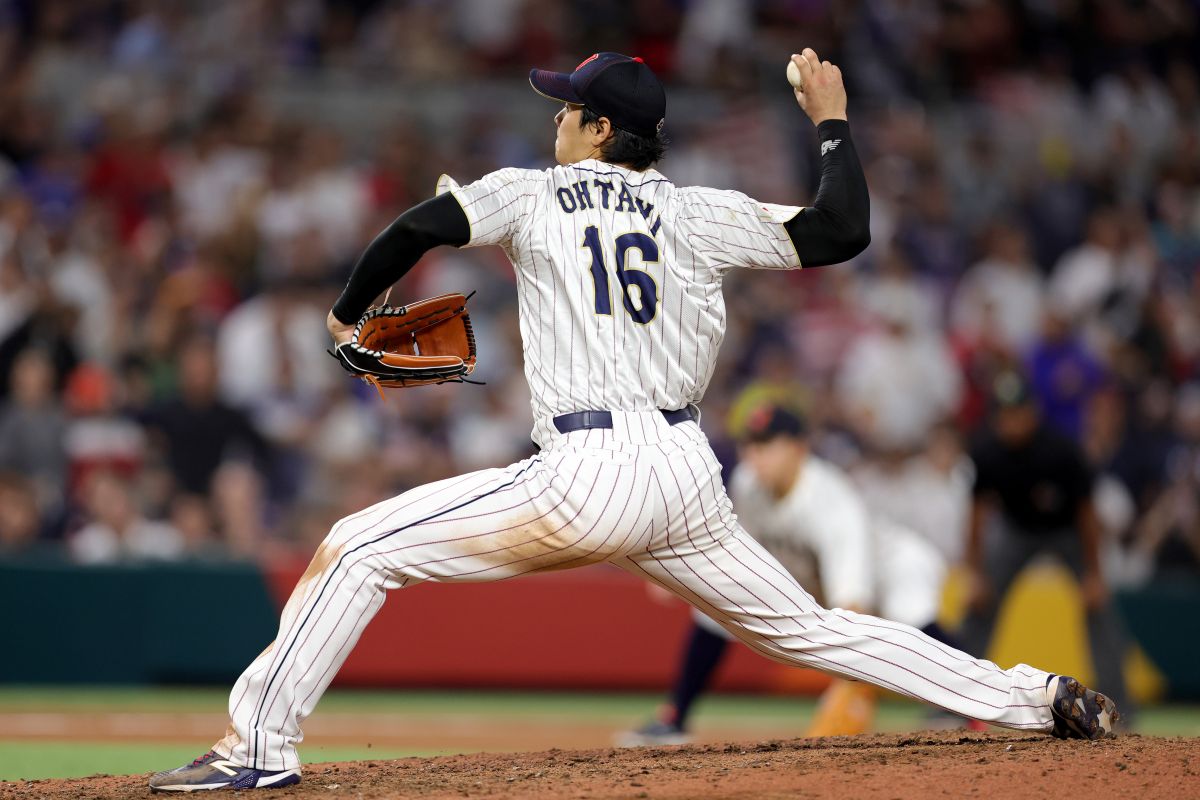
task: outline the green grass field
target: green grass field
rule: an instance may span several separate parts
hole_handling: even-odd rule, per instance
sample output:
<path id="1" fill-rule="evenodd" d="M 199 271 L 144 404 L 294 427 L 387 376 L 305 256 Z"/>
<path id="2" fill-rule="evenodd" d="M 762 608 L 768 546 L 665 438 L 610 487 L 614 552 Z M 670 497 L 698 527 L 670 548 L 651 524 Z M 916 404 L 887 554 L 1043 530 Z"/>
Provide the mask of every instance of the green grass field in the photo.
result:
<path id="1" fill-rule="evenodd" d="M 224 689 L 175 689 L 0 687 L 0 780 L 138 773 L 176 766 L 202 753 L 219 733 L 227 697 Z M 505 744 L 504 731 L 541 729 L 552 742 L 556 730 L 583 726 L 597 740 L 589 746 L 606 746 L 608 733 L 635 724 L 649 716 L 661 695 L 500 692 L 417 692 L 336 690 L 326 694 L 312 721 L 337 717 L 361 721 L 364 728 L 408 719 L 419 728 L 423 721 L 436 720 L 452 732 L 436 747 L 327 743 L 316 737 L 300 746 L 304 761 L 317 762 L 433 755 L 471 751 L 526 749 Z M 749 738 L 798 737 L 812 714 L 813 701 L 804 697 L 709 696 L 699 703 L 694 719 L 698 735 Z M 71 730 L 56 738 L 52 730 L 36 731 L 36 724 L 61 724 L 108 715 L 118 718 L 152 717 L 162 723 L 185 714 L 201 715 L 202 721 L 212 721 L 212 734 L 167 734 L 151 740 L 124 740 L 114 735 L 89 739 L 86 730 Z M 1200 736 L 1200 706 L 1165 706 L 1141 710 L 1135 730 L 1144 734 Z M 881 703 L 876 721 L 879 731 L 899 731 L 927 727 L 926 711 L 913 703 L 887 701 Z M 490 726 L 498 731 L 494 740 L 481 746 L 475 738 L 456 746 L 453 730 L 475 733 Z M 36 735 L 24 733 L 33 724 Z"/>

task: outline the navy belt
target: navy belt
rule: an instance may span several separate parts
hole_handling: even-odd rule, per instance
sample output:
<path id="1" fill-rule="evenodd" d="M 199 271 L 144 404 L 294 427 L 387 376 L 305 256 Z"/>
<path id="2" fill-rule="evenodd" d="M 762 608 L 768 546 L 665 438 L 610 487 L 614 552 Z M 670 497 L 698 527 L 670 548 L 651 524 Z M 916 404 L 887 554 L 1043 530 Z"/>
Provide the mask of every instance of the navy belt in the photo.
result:
<path id="1" fill-rule="evenodd" d="M 560 415 L 553 418 L 553 424 L 559 432 L 564 434 L 585 429 L 610 429 L 614 426 L 611 412 L 598 410 L 587 410 Z M 689 405 L 681 409 L 675 410 L 662 410 L 661 413 L 670 425 L 696 420 L 698 416 L 693 406 Z"/>

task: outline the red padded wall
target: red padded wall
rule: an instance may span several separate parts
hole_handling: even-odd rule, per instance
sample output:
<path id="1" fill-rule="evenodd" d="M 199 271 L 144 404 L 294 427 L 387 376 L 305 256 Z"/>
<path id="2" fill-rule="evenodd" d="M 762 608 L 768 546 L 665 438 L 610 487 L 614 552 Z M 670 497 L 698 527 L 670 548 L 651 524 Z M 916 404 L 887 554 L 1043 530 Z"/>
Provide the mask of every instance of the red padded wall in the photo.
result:
<path id="1" fill-rule="evenodd" d="M 661 689 L 669 684 L 690 622 L 688 608 L 678 600 L 663 604 L 648 597 L 644 582 L 616 568 L 603 565 L 485 584 L 424 585 L 393 592 L 348 659 L 336 681 L 339 685 L 502 687 L 570 689 Z M 717 688 L 726 690 L 816 693 L 829 682 L 821 673 L 779 666 L 737 645 L 717 676 Z M 280 609 L 302 571 L 304 564 L 275 569 L 267 578 Z"/>

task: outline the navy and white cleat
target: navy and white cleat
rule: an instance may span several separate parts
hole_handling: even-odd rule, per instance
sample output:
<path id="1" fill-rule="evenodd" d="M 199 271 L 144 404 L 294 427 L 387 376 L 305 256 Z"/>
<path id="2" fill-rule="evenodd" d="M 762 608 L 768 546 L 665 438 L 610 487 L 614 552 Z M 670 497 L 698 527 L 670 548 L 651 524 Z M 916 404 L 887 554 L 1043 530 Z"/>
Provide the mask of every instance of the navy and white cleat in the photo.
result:
<path id="1" fill-rule="evenodd" d="M 1053 735 L 1061 739 L 1074 738 L 1096 740 L 1115 735 L 1113 726 L 1121 719 L 1116 707 L 1108 697 L 1087 688 L 1074 678 L 1066 676 L 1052 676 L 1046 687 L 1054 722 Z"/>
<path id="2" fill-rule="evenodd" d="M 245 789 L 286 787 L 300 782 L 300 772 L 298 768 L 275 771 L 261 770 L 240 766 L 210 751 L 187 765 L 172 770 L 157 773 L 150 778 L 149 787 L 153 792 L 188 792 L 227 789 L 238 790 Z"/>
<path id="3" fill-rule="evenodd" d="M 619 733 L 614 738 L 614 743 L 621 747 L 660 746 L 686 744 L 692 742 L 692 737 L 676 724 L 659 721 L 652 721 L 638 729 Z"/>

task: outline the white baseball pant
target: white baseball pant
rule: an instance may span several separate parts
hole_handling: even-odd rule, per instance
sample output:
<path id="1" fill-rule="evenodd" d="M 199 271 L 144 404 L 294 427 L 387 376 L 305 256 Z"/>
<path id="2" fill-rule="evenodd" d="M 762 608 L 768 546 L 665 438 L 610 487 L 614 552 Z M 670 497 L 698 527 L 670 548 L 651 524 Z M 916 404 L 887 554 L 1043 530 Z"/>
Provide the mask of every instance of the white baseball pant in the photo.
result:
<path id="1" fill-rule="evenodd" d="M 709 615 L 753 649 L 775 660 L 866 681 L 968 717 L 1011 728 L 1047 731 L 1053 726 L 1045 690 L 1048 674 L 1021 664 L 1009 671 L 936 642 L 911 627 L 837 609 L 825 610 L 739 526 L 723 487 L 719 465 L 698 425 L 691 422 L 670 426 L 659 412 L 613 412 L 613 429 L 583 430 L 557 436 L 536 456 L 503 469 L 484 470 L 422 486 L 343 519 L 334 526 L 284 608 L 277 638 L 241 675 L 230 696 L 231 728 L 213 750 L 236 763 L 268 771 L 299 767 L 296 745 L 302 740 L 301 723 L 310 714 L 367 624 L 384 602 L 388 591 L 424 582 L 489 581 L 607 561 L 663 586 Z"/>
<path id="2" fill-rule="evenodd" d="M 886 519 L 877 517 L 872 520 L 874 541 L 873 565 L 876 581 L 873 591 L 874 610 L 885 620 L 921 629 L 937 621 L 947 569 L 941 553 L 925 539 L 910 529 Z M 692 615 L 695 622 L 709 632 L 729 639 L 736 638 L 720 624 L 695 608 Z"/>

